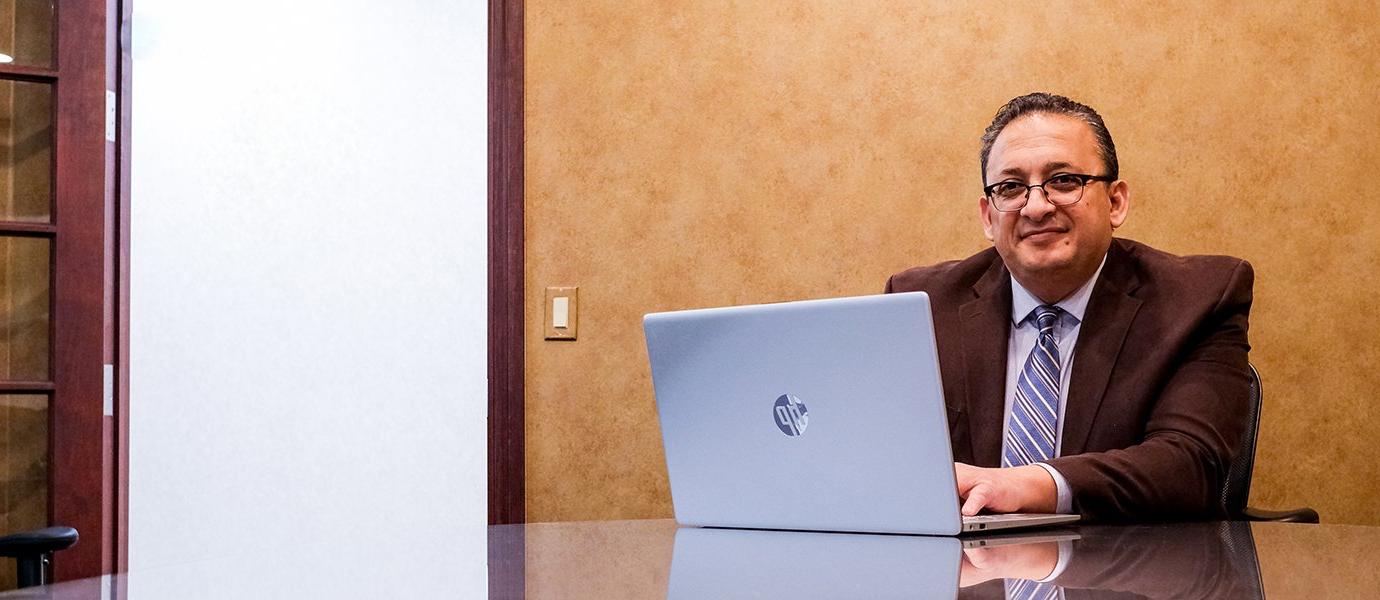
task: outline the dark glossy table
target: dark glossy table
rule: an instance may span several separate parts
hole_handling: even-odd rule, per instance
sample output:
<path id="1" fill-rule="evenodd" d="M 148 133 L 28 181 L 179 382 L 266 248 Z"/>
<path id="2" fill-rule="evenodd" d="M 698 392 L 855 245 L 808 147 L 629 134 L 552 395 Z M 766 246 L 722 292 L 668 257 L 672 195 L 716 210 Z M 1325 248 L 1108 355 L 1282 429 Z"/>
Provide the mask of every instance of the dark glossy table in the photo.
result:
<path id="1" fill-rule="evenodd" d="M 1341 525 L 1257 524 L 1223 522 L 1125 526 L 1082 526 L 978 538 L 956 538 L 679 528 L 670 520 L 553 523 L 489 527 L 489 597 L 624 599 L 687 598 L 1007 598 L 1006 588 L 1023 578 L 1046 579 L 1065 598 L 1380 598 L 1379 528 Z M 199 598 L 484 598 L 483 582 L 462 582 L 456 574 L 475 557 L 450 556 L 446 543 L 416 542 L 414 554 L 383 551 L 366 543 L 338 546 L 334 552 L 298 552 L 289 557 L 209 561 L 0 594 L 0 598 L 51 598 L 61 600 Z"/>
<path id="2" fill-rule="evenodd" d="M 726 530 L 678 529 L 674 521 L 585 522 L 490 527 L 490 597 L 571 598 L 1005 598 L 1005 578 L 1044 577 L 1056 565 L 1061 571 L 1051 583 L 1060 586 L 1064 598 L 1380 598 L 1380 527 L 1226 522 L 1123 526 L 1083 526 L 979 538 L 946 538 Z"/>

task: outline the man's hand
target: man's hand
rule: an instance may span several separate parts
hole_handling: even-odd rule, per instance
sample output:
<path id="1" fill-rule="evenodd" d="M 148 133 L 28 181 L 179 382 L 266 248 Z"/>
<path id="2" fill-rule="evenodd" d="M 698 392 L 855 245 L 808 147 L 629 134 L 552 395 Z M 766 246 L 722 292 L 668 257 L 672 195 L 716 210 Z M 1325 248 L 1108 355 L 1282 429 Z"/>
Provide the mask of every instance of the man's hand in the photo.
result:
<path id="1" fill-rule="evenodd" d="M 1059 544 L 1055 542 L 1036 543 L 968 549 L 963 549 L 963 558 L 960 570 L 960 587 L 970 587 L 994 579 L 1002 579 L 1009 578 L 1039 580 L 1049 577 L 1057 566 L 1059 557 Z"/>
<path id="2" fill-rule="evenodd" d="M 1024 512 L 1033 513 L 1053 513 L 1057 508 L 1057 489 L 1054 480 L 1044 468 L 1034 465 L 1006 468 L 983 468 L 955 462 L 958 496 L 963 500 L 962 514 L 966 516 L 976 515 L 983 509 L 998 513 Z"/>

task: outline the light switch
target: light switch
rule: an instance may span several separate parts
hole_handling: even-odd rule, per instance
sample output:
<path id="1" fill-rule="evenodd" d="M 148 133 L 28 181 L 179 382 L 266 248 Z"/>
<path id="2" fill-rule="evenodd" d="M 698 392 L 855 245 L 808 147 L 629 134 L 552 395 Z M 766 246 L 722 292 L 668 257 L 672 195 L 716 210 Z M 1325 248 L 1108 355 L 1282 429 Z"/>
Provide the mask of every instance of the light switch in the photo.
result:
<path id="1" fill-rule="evenodd" d="M 545 339 L 550 340 L 575 340 L 577 336 L 578 318 L 578 287 L 572 286 L 545 287 L 545 321 L 544 325 Z"/>
<path id="2" fill-rule="evenodd" d="M 568 328 L 569 320 L 569 298 L 565 296 L 560 296 L 553 299 L 552 315 L 553 326 L 559 329 L 564 329 Z"/>

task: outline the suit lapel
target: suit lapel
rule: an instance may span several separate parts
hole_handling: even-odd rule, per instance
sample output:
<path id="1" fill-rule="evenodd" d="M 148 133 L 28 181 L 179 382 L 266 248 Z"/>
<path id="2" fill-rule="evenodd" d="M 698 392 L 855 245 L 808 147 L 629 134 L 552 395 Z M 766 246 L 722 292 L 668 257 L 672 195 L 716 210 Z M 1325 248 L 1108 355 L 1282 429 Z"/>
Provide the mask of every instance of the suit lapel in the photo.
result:
<path id="1" fill-rule="evenodd" d="M 1113 240 L 1102 275 L 1094 287 L 1076 344 L 1064 418 L 1061 454 L 1067 456 L 1084 452 L 1092 425 L 1105 394 L 1110 377 L 1130 326 L 1142 302 L 1130 294 L 1140 285 L 1131 258 L 1117 241 Z"/>
<path id="2" fill-rule="evenodd" d="M 1004 401 L 1011 305 L 1010 277 L 999 257 L 972 288 L 978 297 L 960 306 L 964 367 L 967 394 L 966 403 L 973 459 L 976 465 L 994 467 L 1000 464 L 1002 422 L 1005 405 Z"/>

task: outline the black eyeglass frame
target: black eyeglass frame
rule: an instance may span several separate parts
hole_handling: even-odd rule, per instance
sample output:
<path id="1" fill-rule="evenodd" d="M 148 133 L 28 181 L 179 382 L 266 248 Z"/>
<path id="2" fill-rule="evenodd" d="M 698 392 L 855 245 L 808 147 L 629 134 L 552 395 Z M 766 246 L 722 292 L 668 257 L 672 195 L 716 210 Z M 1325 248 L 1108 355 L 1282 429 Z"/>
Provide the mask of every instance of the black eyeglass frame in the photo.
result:
<path id="1" fill-rule="evenodd" d="M 1056 206 L 1069 206 L 1079 202 L 1087 185 L 1092 181 L 1113 182 L 1117 179 L 1107 175 L 1100 176 L 1087 174 L 1069 173 L 1058 173 L 1039 183 L 1027 185 L 1011 180 L 1004 180 L 983 187 L 984 195 L 994 209 L 1003 212 L 1015 212 L 1021 210 L 1029 203 L 1031 189 L 1039 187 L 1045 195 L 1047 201 Z M 1061 177 L 1071 177 L 1077 179 L 1080 183 L 1079 194 L 1074 200 L 1067 202 L 1056 202 L 1050 198 L 1049 191 L 1043 187 L 1050 182 Z M 992 193 L 994 188 L 1003 185 L 1015 185 L 1024 187 L 1025 191 L 1021 203 L 1011 208 L 1000 208 L 998 200 L 993 197 Z"/>

